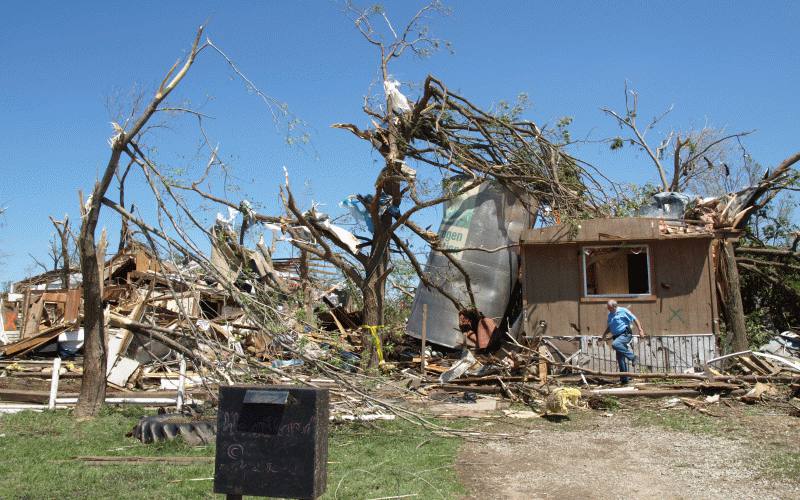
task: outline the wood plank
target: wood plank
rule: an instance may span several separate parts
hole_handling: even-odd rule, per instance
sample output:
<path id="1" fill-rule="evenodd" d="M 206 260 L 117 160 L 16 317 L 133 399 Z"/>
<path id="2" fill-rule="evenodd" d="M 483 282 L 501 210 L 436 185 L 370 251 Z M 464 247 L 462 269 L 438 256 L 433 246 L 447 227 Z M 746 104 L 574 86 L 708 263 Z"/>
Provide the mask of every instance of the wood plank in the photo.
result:
<path id="1" fill-rule="evenodd" d="M 539 346 L 538 352 L 539 356 L 538 365 L 538 373 L 539 379 L 542 384 L 547 382 L 548 371 L 547 360 L 546 358 L 549 353 L 546 347 L 542 345 L 543 346 Z"/>
<path id="2" fill-rule="evenodd" d="M 10 357 L 22 355 L 57 338 L 59 334 L 67 329 L 67 325 L 62 324 L 49 328 L 35 336 L 24 339 L 17 342 L 0 347 L 0 351 L 6 357 Z"/>
<path id="3" fill-rule="evenodd" d="M 80 308 L 82 301 L 82 288 L 67 290 L 66 297 L 66 303 L 64 317 L 64 322 L 69 323 L 78 321 Z"/>
<path id="4" fill-rule="evenodd" d="M 28 309 L 25 313 L 26 317 L 24 330 L 20 333 L 22 338 L 27 338 L 39 333 L 39 326 L 44 309 L 44 300 L 41 294 L 35 296 L 31 296 L 30 303 Z"/>
<path id="5" fill-rule="evenodd" d="M 777 368 L 771 363 L 766 359 L 755 356 L 749 356 L 748 360 L 762 369 L 765 374 L 770 375 L 780 372 L 780 368 Z"/>
<path id="6" fill-rule="evenodd" d="M 475 386 L 451 384 L 436 384 L 438 385 L 429 386 L 430 389 L 437 389 L 449 392 L 471 392 L 485 394 L 495 394 L 503 392 L 503 388 L 498 386 Z"/>
<path id="7" fill-rule="evenodd" d="M 443 367 L 438 365 L 432 364 L 426 364 L 426 370 L 432 372 L 441 374 L 446 372 L 451 368 L 449 367 Z"/>
<path id="8" fill-rule="evenodd" d="M 740 364 L 744 366 L 748 370 L 760 375 L 766 375 L 770 374 L 770 371 L 766 370 L 754 362 L 753 359 L 748 356 L 742 356 L 736 361 Z"/>
<path id="9" fill-rule="evenodd" d="M 604 395 L 616 397 L 668 397 L 691 396 L 699 396 L 701 392 L 694 389 L 680 389 L 658 390 L 648 390 L 626 389 L 620 390 L 604 389 L 592 390 L 583 391 L 584 397 L 588 397 L 592 395 Z"/>
<path id="10" fill-rule="evenodd" d="M 30 303 L 30 291 L 28 288 L 25 292 L 22 305 L 22 309 L 18 311 L 18 315 L 20 315 L 21 319 L 19 327 L 19 337 L 20 339 L 24 338 L 24 333 L 26 329 L 27 318 L 27 314 Z"/>
<path id="11" fill-rule="evenodd" d="M 141 464 L 164 463 L 176 465 L 181 464 L 209 463 L 214 462 L 215 457 L 207 456 L 78 456 L 73 459 L 84 462 L 88 465 L 106 465 L 123 464 L 127 465 L 136 464 Z"/>

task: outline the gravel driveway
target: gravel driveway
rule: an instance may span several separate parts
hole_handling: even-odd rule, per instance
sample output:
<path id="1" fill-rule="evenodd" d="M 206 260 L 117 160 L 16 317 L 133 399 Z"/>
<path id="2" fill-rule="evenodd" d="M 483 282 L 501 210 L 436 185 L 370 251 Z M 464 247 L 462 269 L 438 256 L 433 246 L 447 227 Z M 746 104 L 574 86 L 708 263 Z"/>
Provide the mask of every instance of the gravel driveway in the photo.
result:
<path id="1" fill-rule="evenodd" d="M 563 499 L 582 498 L 601 499 L 640 498 L 677 499 L 800 498 L 800 478 L 771 470 L 775 457 L 800 452 L 800 419 L 788 416 L 728 416 L 718 419 L 703 417 L 701 429 L 671 430 L 656 422 L 642 421 L 635 412 L 620 412 L 608 417 L 599 412 L 584 411 L 579 423 L 552 423 L 541 420 L 527 424 L 530 434 L 512 441 L 491 441 L 465 444 L 459 456 L 457 467 L 471 499 Z"/>

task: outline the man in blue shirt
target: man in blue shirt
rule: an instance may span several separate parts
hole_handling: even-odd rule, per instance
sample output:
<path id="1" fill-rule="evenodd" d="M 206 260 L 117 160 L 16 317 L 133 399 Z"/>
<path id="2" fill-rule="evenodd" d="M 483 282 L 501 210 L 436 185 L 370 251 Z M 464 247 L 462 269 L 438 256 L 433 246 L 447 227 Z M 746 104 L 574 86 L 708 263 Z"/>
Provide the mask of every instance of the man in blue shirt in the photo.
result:
<path id="1" fill-rule="evenodd" d="M 619 307 L 615 300 L 609 300 L 607 303 L 607 308 L 609 312 L 607 320 L 608 325 L 602 336 L 601 340 L 605 341 L 610 332 L 613 338 L 612 347 L 615 350 L 620 372 L 628 372 L 627 360 L 631 360 L 631 364 L 637 364 L 638 358 L 629 347 L 633 337 L 633 333 L 631 327 L 631 323 L 635 323 L 641 337 L 646 337 L 644 330 L 638 319 L 625 307 Z M 624 384 L 628 383 L 629 379 L 623 376 L 620 380 Z"/>

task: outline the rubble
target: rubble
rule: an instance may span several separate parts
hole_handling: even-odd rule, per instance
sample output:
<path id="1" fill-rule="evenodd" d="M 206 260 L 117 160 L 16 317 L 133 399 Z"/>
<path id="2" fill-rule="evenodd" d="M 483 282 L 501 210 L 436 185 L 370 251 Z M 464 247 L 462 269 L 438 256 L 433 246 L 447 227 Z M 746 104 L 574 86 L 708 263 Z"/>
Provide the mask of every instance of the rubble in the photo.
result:
<path id="1" fill-rule="evenodd" d="M 800 335 L 783 331 L 757 351 L 745 351 L 725 356 L 698 358 L 685 366 L 672 363 L 645 365 L 632 372 L 605 371 L 585 362 L 596 341 L 589 335 L 570 335 L 584 343 L 573 353 L 545 321 L 527 325 L 520 308 L 523 296 L 517 281 L 507 292 L 504 304 L 494 304 L 504 317 L 487 317 L 478 308 L 453 310 L 451 318 L 428 318 L 427 303 L 421 303 L 420 332 L 415 329 L 385 345 L 378 333 L 403 326 L 367 325 L 342 285 L 341 276 L 321 261 L 306 257 L 276 259 L 261 239 L 254 250 L 245 248 L 235 230 L 232 214 L 215 222 L 210 259 L 172 262 L 159 257 L 151 247 L 134 241 L 104 263 L 102 292 L 106 325 L 108 402 L 177 408 L 178 413 L 153 417 L 139 423 L 132 434 L 145 443 L 182 436 L 192 443 L 206 443 L 215 430 L 192 417 L 193 411 L 215 405 L 217 387 L 235 382 L 293 384 L 330 388 L 332 422 L 369 421 L 412 417 L 429 426 L 421 415 L 526 418 L 545 416 L 568 418 L 570 409 L 609 409 L 607 398 L 664 398 L 709 415 L 705 406 L 736 398 L 751 405 L 790 400 L 800 381 Z M 73 272 L 65 289 L 61 272 L 52 272 L 20 281 L 2 299 L 3 330 L 0 339 L 0 380 L 41 380 L 40 387 L 0 386 L 0 400 L 9 412 L 22 407 L 60 408 L 74 404 L 78 396 L 73 383 L 68 391 L 59 391 L 59 380 L 68 385 L 82 376 L 82 295 L 80 275 Z M 652 241 L 709 240 L 715 236 L 714 224 L 665 219 L 639 219 L 637 223 Z M 577 235 L 591 241 L 609 237 L 604 228 L 632 228 L 629 222 L 618 220 L 586 223 Z M 361 365 L 365 330 L 377 347 L 381 373 L 369 372 Z M 312 210 L 305 215 L 336 232 L 327 215 Z M 607 387 L 624 375 L 635 381 L 634 385 Z M 438 324 L 458 325 L 452 332 L 430 332 Z M 511 402 L 526 405 L 530 410 L 507 409 Z M 41 390 L 49 377 L 52 391 Z M 285 230 L 294 238 L 302 237 L 297 231 Z M 558 227 L 538 231 L 559 233 Z"/>
<path id="2" fill-rule="evenodd" d="M 293 322 L 281 339 L 257 325 L 245 312 L 234 296 L 210 275 L 193 266 L 180 267 L 160 259 L 143 244 L 133 243 L 106 262 L 104 267 L 103 299 L 105 306 L 108 365 L 107 382 L 115 390 L 134 390 L 155 391 L 165 389 L 212 392 L 213 385 L 247 377 L 267 379 L 290 366 L 303 365 L 296 352 L 287 352 L 281 343 L 299 348 L 302 339 L 307 354 L 320 358 L 328 356 L 329 350 L 319 347 L 324 339 L 332 347 L 333 339 L 308 330 L 298 322 Z M 81 288 L 63 289 L 57 273 L 47 273 L 15 284 L 13 292 L 3 295 L 5 344 L 0 346 L 0 355 L 4 376 L 50 376 L 39 364 L 50 365 L 49 359 L 73 360 L 64 365 L 80 367 L 83 332 L 79 327 L 82 307 Z M 226 265 L 225 274 L 235 280 L 245 266 L 256 270 L 256 275 L 248 274 L 249 279 L 275 282 L 279 280 L 288 288 L 299 288 L 298 259 L 266 260 L 262 254 L 245 253 L 233 240 L 221 238 L 215 247 L 216 265 Z M 82 370 L 63 370 L 62 377 L 80 376 Z M 178 370 L 186 359 L 191 365 L 190 371 Z M 334 307 L 330 315 L 343 314 L 344 308 Z M 342 316 L 348 326 L 356 326 L 352 318 Z M 264 371 L 264 361 L 275 367 L 274 371 Z M 350 338 L 343 336 L 335 341 L 341 345 Z M 217 225 L 218 235 L 224 235 L 224 227 Z M 355 349 L 351 347 L 339 349 L 344 353 Z M 61 394 L 58 399 L 64 403 L 66 395 Z M 71 285 L 81 285 L 73 279 Z"/>

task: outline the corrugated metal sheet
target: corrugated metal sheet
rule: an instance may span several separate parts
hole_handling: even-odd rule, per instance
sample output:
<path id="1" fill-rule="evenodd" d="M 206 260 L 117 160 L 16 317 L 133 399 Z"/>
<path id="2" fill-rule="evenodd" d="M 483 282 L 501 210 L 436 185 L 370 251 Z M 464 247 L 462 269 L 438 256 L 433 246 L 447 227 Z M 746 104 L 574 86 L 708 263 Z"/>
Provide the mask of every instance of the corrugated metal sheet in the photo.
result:
<path id="1" fill-rule="evenodd" d="M 655 372 L 682 373 L 690 369 L 703 366 L 705 361 L 718 355 L 714 334 L 709 334 L 696 335 L 650 336 L 644 338 L 635 337 L 631 347 L 639 358 L 639 364 L 635 367 L 634 372 Z M 574 337 L 543 337 L 549 339 L 573 340 L 579 344 L 579 349 L 568 357 L 569 364 L 597 371 L 616 372 L 618 368 L 616 353 L 609 342 L 602 342 L 599 337 L 589 336 L 578 336 Z"/>
<path id="2" fill-rule="evenodd" d="M 498 251 L 463 250 L 452 255 L 468 273 L 478 310 L 499 323 L 507 307 L 518 272 L 518 257 L 516 249 L 502 246 L 517 243 L 521 231 L 528 225 L 530 216 L 524 205 L 515 195 L 498 184 L 486 182 L 474 191 L 470 191 L 446 203 L 439 234 L 446 247 L 456 250 L 468 248 L 502 248 Z M 421 339 L 423 316 L 423 305 L 428 304 L 428 316 L 426 320 L 427 341 L 447 347 L 457 347 L 463 344 L 465 338 L 458 325 L 458 310 L 446 297 L 433 288 L 429 289 L 422 282 L 417 288 L 411 314 L 406 325 L 408 335 Z M 464 279 L 461 273 L 442 252 L 431 251 L 425 269 L 432 280 L 464 304 L 470 304 Z M 450 179 L 444 185 L 459 186 Z"/>

